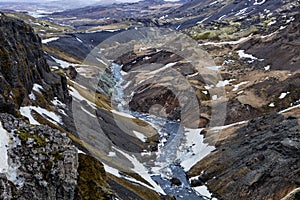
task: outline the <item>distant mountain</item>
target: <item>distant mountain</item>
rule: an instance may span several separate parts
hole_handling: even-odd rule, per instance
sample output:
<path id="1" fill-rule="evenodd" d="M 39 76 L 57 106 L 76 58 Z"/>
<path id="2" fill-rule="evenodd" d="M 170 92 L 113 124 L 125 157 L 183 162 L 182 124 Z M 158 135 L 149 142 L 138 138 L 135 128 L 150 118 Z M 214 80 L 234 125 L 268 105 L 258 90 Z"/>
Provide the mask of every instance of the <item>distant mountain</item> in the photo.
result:
<path id="1" fill-rule="evenodd" d="M 168 13 L 168 19 L 171 20 L 174 18 L 182 18 L 180 30 L 185 28 L 196 24 L 197 23 L 208 23 L 215 20 L 219 21 L 230 20 L 242 20 L 248 18 L 250 18 L 255 15 L 269 16 L 282 15 L 289 13 L 295 12 L 299 12 L 299 1 L 288 0 L 284 1 L 280 0 L 251 0 L 247 1 L 239 0 L 201 0 L 203 1 L 195 0 L 191 0 L 183 5 Z"/>
<path id="2" fill-rule="evenodd" d="M 43 1 L 43 2 L 35 0 L 26 1 L 16 0 L 6 0 L 0 2 L 1 8 L 2 9 L 10 9 L 14 10 L 29 11 L 35 9 L 50 11 L 59 11 L 69 9 L 73 9 L 81 7 L 83 7 L 91 5 L 99 5 L 99 4 L 103 5 L 115 3 L 119 2 L 115 0 L 110 1 L 106 0 L 94 0 L 90 1 L 76 0 L 64 0 L 66 1 L 49 0 Z"/>
<path id="3" fill-rule="evenodd" d="M 145 0 L 140 2 L 130 3 L 131 2 L 119 4 L 115 3 L 108 5 L 93 5 L 82 8 L 75 9 L 71 9 L 66 11 L 55 13 L 52 14 L 51 17 L 66 17 L 89 18 L 96 19 L 105 18 L 111 18 L 115 19 L 140 17 L 149 16 L 151 15 L 152 17 L 159 16 L 169 11 L 169 9 L 178 7 L 184 3 L 180 2 L 181 1 L 175 2 L 170 2 L 162 0 Z"/>

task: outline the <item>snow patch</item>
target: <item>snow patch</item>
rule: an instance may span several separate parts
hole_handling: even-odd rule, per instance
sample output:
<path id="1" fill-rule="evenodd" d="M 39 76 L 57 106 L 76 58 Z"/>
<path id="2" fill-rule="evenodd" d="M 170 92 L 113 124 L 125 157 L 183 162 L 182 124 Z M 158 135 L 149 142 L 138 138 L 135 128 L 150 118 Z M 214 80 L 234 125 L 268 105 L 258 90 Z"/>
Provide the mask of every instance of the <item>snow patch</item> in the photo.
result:
<path id="1" fill-rule="evenodd" d="M 21 107 L 20 109 L 21 115 L 22 115 L 28 118 L 30 122 L 30 124 L 36 125 L 40 125 L 40 123 L 35 120 L 31 114 L 32 109 L 33 110 L 40 114 L 40 115 L 44 117 L 48 120 L 57 125 L 62 125 L 62 121 L 61 117 L 57 115 L 53 112 L 47 110 L 43 108 L 34 106 L 28 106 L 24 107 Z"/>
<path id="2" fill-rule="evenodd" d="M 300 103 L 299 105 L 293 106 L 283 110 L 278 113 L 284 113 L 297 108 L 300 108 Z M 300 102 L 300 98 L 298 101 Z"/>
<path id="3" fill-rule="evenodd" d="M 57 97 L 53 97 L 55 98 L 51 101 L 53 105 L 62 107 L 66 107 L 66 105 L 59 100 L 58 99 Z"/>
<path id="4" fill-rule="evenodd" d="M 202 195 L 206 197 L 211 198 L 212 194 L 209 192 L 208 188 L 204 185 L 202 186 L 194 187 L 194 190 L 200 195 Z"/>
<path id="5" fill-rule="evenodd" d="M 35 101 L 36 100 L 36 96 L 31 92 L 28 96 L 29 96 L 29 99 Z"/>
<path id="6" fill-rule="evenodd" d="M 163 67 L 159 69 L 149 72 L 148 74 L 158 74 L 158 73 L 167 69 L 171 67 L 172 67 L 178 63 L 176 62 L 172 62 L 174 63 L 169 63 L 167 64 Z"/>
<path id="7" fill-rule="evenodd" d="M 83 111 L 90 116 L 94 118 L 96 118 L 96 115 L 95 115 L 91 113 L 81 106 L 81 110 Z"/>
<path id="8" fill-rule="evenodd" d="M 226 16 L 227 15 L 223 15 L 217 19 L 219 20 L 219 21 L 225 18 Z"/>
<path id="9" fill-rule="evenodd" d="M 210 67 L 205 67 L 206 69 L 214 71 L 218 71 L 222 66 L 208 66 Z"/>
<path id="10" fill-rule="evenodd" d="M 198 72 L 196 72 L 196 73 L 188 75 L 186 76 L 189 78 L 191 78 L 196 76 L 200 73 Z"/>
<path id="11" fill-rule="evenodd" d="M 73 97 L 77 99 L 79 101 L 86 101 L 91 107 L 95 108 L 97 107 L 96 104 L 90 101 L 85 98 L 74 88 L 70 86 L 69 87 L 69 92 L 72 96 Z"/>
<path id="12" fill-rule="evenodd" d="M 247 37 L 244 37 L 236 41 L 227 41 L 221 42 L 215 43 L 217 42 L 208 42 L 201 44 L 199 44 L 199 46 L 203 46 L 210 45 L 218 46 L 223 45 L 230 44 L 232 45 L 239 44 L 251 38 L 253 36 L 251 35 Z"/>
<path id="13" fill-rule="evenodd" d="M 242 125 L 243 124 L 248 123 L 248 121 L 240 121 L 242 122 L 237 122 L 232 124 L 221 126 L 217 126 L 210 129 L 214 131 L 219 131 L 225 129 L 238 125 Z"/>
<path id="14" fill-rule="evenodd" d="M 83 43 L 83 41 L 76 37 L 77 38 L 75 39 L 81 43 Z"/>
<path id="15" fill-rule="evenodd" d="M 78 154 L 85 154 L 86 156 L 86 153 L 78 149 Z"/>
<path id="16" fill-rule="evenodd" d="M 17 169 L 20 167 L 15 164 L 16 163 L 11 164 L 10 165 L 8 160 L 9 158 L 8 154 L 8 150 L 10 147 L 14 147 L 18 144 L 20 144 L 20 143 L 19 139 L 14 137 L 13 134 L 8 133 L 3 127 L 2 124 L 1 120 L 0 122 L 0 159 L 1 157 L 0 166 L 0 173 L 4 173 L 6 175 L 7 179 L 14 183 L 17 186 L 22 186 L 24 181 L 23 178 L 19 177 L 17 171 Z"/>
<path id="17" fill-rule="evenodd" d="M 267 106 L 271 107 L 275 107 L 275 104 L 273 103 L 271 103 Z"/>
<path id="18" fill-rule="evenodd" d="M 105 66 L 109 65 L 106 63 L 101 59 L 97 57 L 96 56 L 97 61 L 98 61 L 105 65 Z"/>
<path id="19" fill-rule="evenodd" d="M 77 64 L 66 62 L 68 61 L 61 60 L 56 58 L 52 56 L 51 57 L 52 59 L 63 68 L 65 68 L 63 69 L 67 68 L 72 65 L 75 66 L 79 66 Z"/>
<path id="20" fill-rule="evenodd" d="M 244 14 L 247 10 L 249 8 L 245 8 L 241 10 L 237 13 L 234 15 L 236 16 Z"/>
<path id="21" fill-rule="evenodd" d="M 31 109 L 28 107 L 21 107 L 20 110 L 21 115 L 24 116 L 29 119 L 30 124 L 35 125 L 40 125 L 40 123 L 34 119 L 32 115 L 31 114 Z"/>
<path id="22" fill-rule="evenodd" d="M 142 59 L 144 60 L 148 60 L 152 58 L 148 56 L 147 56 Z"/>
<path id="23" fill-rule="evenodd" d="M 237 52 L 240 58 L 247 58 L 255 60 L 257 60 L 257 58 L 250 54 L 245 53 L 245 50 L 238 50 Z"/>
<path id="24" fill-rule="evenodd" d="M 255 0 L 254 4 L 252 5 L 261 5 L 265 3 L 266 1 L 267 0 L 258 1 L 260 0 Z"/>
<path id="25" fill-rule="evenodd" d="M 34 84 L 32 90 L 40 93 L 43 92 L 41 91 L 45 89 L 41 86 L 42 85 L 37 84 Z"/>
<path id="26" fill-rule="evenodd" d="M 207 85 L 203 87 L 207 90 L 208 90 L 212 89 L 214 86 L 215 85 Z"/>
<path id="27" fill-rule="evenodd" d="M 287 93 L 281 93 L 281 96 L 280 94 L 279 99 L 283 99 L 284 98 L 289 94 L 291 93 L 289 92 L 285 92 Z"/>
<path id="28" fill-rule="evenodd" d="M 117 115 L 129 118 L 133 118 L 131 119 L 135 118 L 135 117 L 129 114 L 121 112 L 115 110 L 111 110 L 112 113 Z"/>
<path id="29" fill-rule="evenodd" d="M 217 95 L 213 95 L 212 98 L 212 100 L 217 100 L 218 98 L 218 96 Z"/>
<path id="30" fill-rule="evenodd" d="M 59 39 L 59 37 L 52 37 L 54 38 L 50 38 L 42 40 L 42 43 L 45 44 L 49 43 L 50 42 L 55 41 Z"/>
<path id="31" fill-rule="evenodd" d="M 238 84 L 234 85 L 234 87 L 232 91 L 236 91 L 240 88 L 239 87 L 248 83 L 249 83 L 249 81 L 246 81 L 242 82 Z"/>
<path id="32" fill-rule="evenodd" d="M 0 166 L 0 173 L 5 173 L 7 172 L 9 167 L 8 162 L 8 154 L 9 140 L 9 136 L 7 131 L 2 127 L 2 123 L 0 121 L 0 159 L 1 157 Z"/>
<path id="33" fill-rule="evenodd" d="M 267 71 L 270 70 L 270 65 L 268 65 L 263 68 Z"/>
<path id="34" fill-rule="evenodd" d="M 130 155 L 116 148 L 114 149 L 118 151 L 122 154 L 132 163 L 134 167 L 133 168 L 134 172 L 135 172 L 145 179 L 146 181 L 152 185 L 152 187 L 139 181 L 137 181 L 134 179 L 132 179 L 144 186 L 148 188 L 153 189 L 157 192 L 162 193 L 160 194 L 166 195 L 166 194 L 162 188 L 154 181 L 152 179 L 148 171 L 143 164 L 138 161 L 134 155 Z"/>
<path id="35" fill-rule="evenodd" d="M 201 160 L 206 156 L 212 151 L 216 148 L 214 147 L 204 143 L 204 139 L 203 135 L 200 134 L 203 129 L 191 129 L 185 128 L 185 135 L 186 141 L 184 144 L 184 148 L 188 148 L 187 149 L 179 159 L 181 160 L 181 165 L 184 169 L 185 171 L 189 171 L 191 168 L 193 166 Z M 179 154 L 181 153 L 180 151 Z"/>
<path id="36" fill-rule="evenodd" d="M 211 17 L 210 15 L 209 17 L 207 17 L 196 23 L 197 24 L 201 24 L 202 23 Z"/>
<path id="37" fill-rule="evenodd" d="M 270 22 L 266 25 L 270 26 L 276 23 L 278 21 L 275 20 Z"/>
<path id="38" fill-rule="evenodd" d="M 225 87 L 225 86 L 230 84 L 230 82 L 234 81 L 234 79 L 230 79 L 230 80 L 219 81 L 216 86 L 217 87 Z"/>
<path id="39" fill-rule="evenodd" d="M 293 17 L 289 17 L 291 18 L 286 21 L 287 24 L 294 21 L 296 19 Z"/>
<path id="40" fill-rule="evenodd" d="M 117 177 L 121 178 L 121 175 L 120 175 L 118 170 L 109 166 L 104 163 L 103 163 L 105 171 Z"/>
<path id="41" fill-rule="evenodd" d="M 108 155 L 108 157 L 116 157 L 116 153 L 114 152 L 109 152 Z"/>
<path id="42" fill-rule="evenodd" d="M 219 1 L 215 1 L 209 4 L 210 6 L 215 4 L 219 3 Z"/>
<path id="43" fill-rule="evenodd" d="M 147 140 L 147 136 L 146 138 L 144 134 L 137 131 L 133 130 L 133 132 L 137 138 L 143 142 L 146 142 Z"/>

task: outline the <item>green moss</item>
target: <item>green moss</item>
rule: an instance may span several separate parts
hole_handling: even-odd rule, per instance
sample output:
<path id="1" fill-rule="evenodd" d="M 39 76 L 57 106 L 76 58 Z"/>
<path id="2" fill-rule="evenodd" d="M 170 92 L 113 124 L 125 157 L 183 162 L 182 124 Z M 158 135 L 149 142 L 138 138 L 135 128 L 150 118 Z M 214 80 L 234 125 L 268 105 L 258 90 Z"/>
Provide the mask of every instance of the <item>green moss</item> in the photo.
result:
<path id="1" fill-rule="evenodd" d="M 211 38 L 210 37 L 210 32 L 203 32 L 205 33 L 201 33 L 192 35 L 192 38 L 196 40 L 203 40 Z"/>
<path id="2" fill-rule="evenodd" d="M 9 53 L 5 48 L 0 46 L 0 63 L 2 70 L 3 75 L 5 76 L 9 76 L 9 71 L 10 73 L 12 62 L 11 64 Z"/>
<path id="3" fill-rule="evenodd" d="M 200 102 L 202 101 L 206 101 L 210 100 L 210 96 L 208 92 L 208 94 L 204 94 L 201 89 L 196 88 L 195 91 L 195 93 L 197 97 Z M 203 90 L 205 90 L 204 88 Z"/>
<path id="4" fill-rule="evenodd" d="M 23 102 L 26 95 L 26 91 L 24 87 L 20 86 L 15 88 L 14 89 L 13 87 L 12 92 L 14 96 L 14 100 L 15 104 L 18 104 L 16 105 L 21 106 Z"/>
<path id="5" fill-rule="evenodd" d="M 33 139 L 35 142 L 37 146 L 38 147 L 42 147 L 46 146 L 46 141 L 45 139 L 38 136 L 37 133 L 33 134 L 27 132 L 23 130 L 18 130 L 20 131 L 15 131 L 15 132 L 18 136 L 22 143 L 26 143 L 28 140 L 29 139 Z"/>
<path id="6" fill-rule="evenodd" d="M 50 178 L 50 174 L 53 166 L 53 163 L 50 161 L 49 161 L 45 163 L 45 169 L 42 169 L 41 172 L 42 173 L 44 178 L 47 180 Z"/>
<path id="7" fill-rule="evenodd" d="M 53 72 L 60 76 L 65 77 L 66 77 L 66 75 L 64 71 L 60 69 L 55 69 L 57 70 L 53 70 Z"/>
<path id="8" fill-rule="evenodd" d="M 60 160 L 64 160 L 64 155 L 55 150 L 56 151 L 52 151 L 51 154 L 53 157 L 54 155 L 54 162 L 56 162 Z"/>
<path id="9" fill-rule="evenodd" d="M 107 177 L 105 172 L 104 167 L 99 161 L 92 157 L 87 155 L 79 154 L 79 164 L 78 171 L 79 175 L 75 198 L 77 200 L 102 200 L 111 199 L 112 195 L 112 193 L 107 183 L 108 178 Z"/>
<path id="10" fill-rule="evenodd" d="M 137 118 L 133 118 L 132 121 L 138 125 L 141 126 L 146 127 L 150 125 L 147 123 L 147 122 Z"/>
<path id="11" fill-rule="evenodd" d="M 37 105 L 38 106 L 45 108 L 48 110 L 52 110 L 51 109 L 49 105 L 49 103 L 46 99 L 44 95 L 38 92 L 33 91 L 34 94 L 36 98 L 35 102 Z"/>

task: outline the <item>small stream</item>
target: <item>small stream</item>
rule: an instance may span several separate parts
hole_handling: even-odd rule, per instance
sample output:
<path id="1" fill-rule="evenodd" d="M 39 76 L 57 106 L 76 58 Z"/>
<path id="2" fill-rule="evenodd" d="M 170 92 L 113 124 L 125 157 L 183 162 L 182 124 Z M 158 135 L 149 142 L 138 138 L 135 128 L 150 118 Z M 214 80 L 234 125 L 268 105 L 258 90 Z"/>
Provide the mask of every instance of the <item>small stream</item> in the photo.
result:
<path id="1" fill-rule="evenodd" d="M 161 166 L 160 175 L 154 175 L 150 177 L 159 184 L 166 194 L 174 195 L 176 199 L 193 200 L 197 200 L 208 199 L 201 196 L 191 187 L 184 171 L 182 167 L 176 162 L 178 149 L 182 143 L 184 138 L 184 130 L 182 126 L 177 122 L 166 118 L 154 116 L 149 114 L 140 113 L 131 111 L 124 108 L 125 101 L 124 100 L 124 93 L 122 85 L 124 80 L 123 79 L 121 71 L 121 66 L 114 64 L 112 66 L 114 78 L 116 82 L 113 98 L 116 103 L 116 108 L 121 112 L 126 113 L 143 120 L 150 124 L 159 132 L 160 136 L 159 153 L 156 158 L 155 164 Z M 181 181 L 181 186 L 172 186 L 170 179 L 174 177 Z M 149 163 L 143 163 L 147 165 Z"/>

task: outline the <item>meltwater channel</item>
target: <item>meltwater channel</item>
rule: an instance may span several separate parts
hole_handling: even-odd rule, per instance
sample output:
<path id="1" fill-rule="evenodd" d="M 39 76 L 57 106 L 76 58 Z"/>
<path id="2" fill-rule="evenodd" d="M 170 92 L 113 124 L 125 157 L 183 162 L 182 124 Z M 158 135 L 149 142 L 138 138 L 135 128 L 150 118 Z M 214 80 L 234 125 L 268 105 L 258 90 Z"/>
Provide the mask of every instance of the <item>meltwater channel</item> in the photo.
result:
<path id="1" fill-rule="evenodd" d="M 159 154 L 156 158 L 156 163 L 160 163 L 165 167 L 159 171 L 161 175 L 154 175 L 150 177 L 159 184 L 166 194 L 174 195 L 176 199 L 193 200 L 202 200 L 207 199 L 199 194 L 191 187 L 184 171 L 182 167 L 176 161 L 178 148 L 181 144 L 182 140 L 184 137 L 184 130 L 182 126 L 178 122 L 165 118 L 143 113 L 135 112 L 129 110 L 124 108 L 124 93 L 122 85 L 124 84 L 124 80 L 121 71 L 121 66 L 117 64 L 113 63 L 112 66 L 113 75 L 116 82 L 115 89 L 113 97 L 113 101 L 117 103 L 117 109 L 121 112 L 126 113 L 143 120 L 150 124 L 159 132 L 160 138 L 165 140 L 164 146 L 159 145 Z M 166 177 L 170 177 L 171 173 L 171 177 L 175 177 L 181 181 L 181 186 L 173 186 L 170 180 Z"/>

